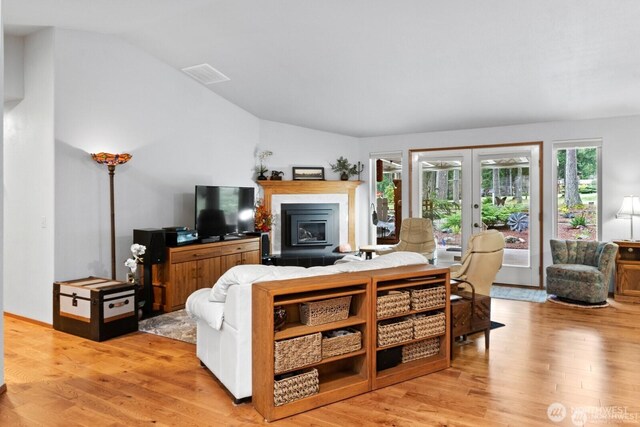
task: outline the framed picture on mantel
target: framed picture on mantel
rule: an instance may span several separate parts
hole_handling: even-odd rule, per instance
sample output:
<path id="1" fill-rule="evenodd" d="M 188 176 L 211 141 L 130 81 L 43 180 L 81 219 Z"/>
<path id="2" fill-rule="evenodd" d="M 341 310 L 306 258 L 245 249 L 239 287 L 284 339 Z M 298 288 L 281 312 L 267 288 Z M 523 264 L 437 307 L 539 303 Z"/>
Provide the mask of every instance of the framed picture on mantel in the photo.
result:
<path id="1" fill-rule="evenodd" d="M 292 167 L 292 174 L 293 180 L 325 180 L 324 171 L 324 167 Z"/>

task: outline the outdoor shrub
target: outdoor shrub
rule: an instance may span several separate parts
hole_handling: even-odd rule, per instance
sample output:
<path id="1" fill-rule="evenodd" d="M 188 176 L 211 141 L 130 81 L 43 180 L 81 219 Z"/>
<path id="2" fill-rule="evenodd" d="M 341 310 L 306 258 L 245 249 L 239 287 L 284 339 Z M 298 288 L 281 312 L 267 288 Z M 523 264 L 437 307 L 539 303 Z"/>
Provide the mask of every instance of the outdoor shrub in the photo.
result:
<path id="1" fill-rule="evenodd" d="M 582 216 L 578 216 L 571 219 L 570 224 L 572 228 L 586 227 L 587 225 L 587 220 L 585 216 L 581 215 Z"/>
<path id="2" fill-rule="evenodd" d="M 584 194 L 592 194 L 597 192 L 597 187 L 593 185 L 589 184 L 582 184 L 584 185 L 579 185 L 579 193 Z"/>
<path id="3" fill-rule="evenodd" d="M 460 211 L 455 213 L 451 214 L 444 217 L 442 223 L 443 228 L 448 229 L 450 229 L 453 233 L 455 229 L 459 231 L 461 226 L 461 215 Z"/>

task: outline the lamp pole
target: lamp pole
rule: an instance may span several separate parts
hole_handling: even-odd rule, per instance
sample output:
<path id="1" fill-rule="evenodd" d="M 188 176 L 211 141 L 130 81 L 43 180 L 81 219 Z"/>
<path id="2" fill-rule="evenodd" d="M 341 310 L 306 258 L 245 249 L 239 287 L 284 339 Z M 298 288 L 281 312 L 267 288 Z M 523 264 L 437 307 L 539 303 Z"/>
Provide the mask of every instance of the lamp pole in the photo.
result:
<path id="1" fill-rule="evenodd" d="M 115 232 L 115 214 L 114 191 L 114 185 L 115 165 L 108 165 L 109 176 L 110 190 L 110 227 L 111 249 L 111 276 L 112 280 L 116 280 L 116 255 Z"/>

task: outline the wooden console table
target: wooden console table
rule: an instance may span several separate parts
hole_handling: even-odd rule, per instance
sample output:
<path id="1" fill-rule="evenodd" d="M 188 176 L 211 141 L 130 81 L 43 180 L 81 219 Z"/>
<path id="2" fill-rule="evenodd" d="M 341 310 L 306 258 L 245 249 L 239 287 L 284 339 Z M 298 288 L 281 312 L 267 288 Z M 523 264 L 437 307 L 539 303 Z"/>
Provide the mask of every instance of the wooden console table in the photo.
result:
<path id="1" fill-rule="evenodd" d="M 449 269 L 423 265 L 415 265 L 385 269 L 257 283 L 252 286 L 252 399 L 255 409 L 269 421 L 285 417 L 449 367 Z M 309 370 L 317 371 L 318 390 L 313 394 L 306 393 L 297 400 L 275 404 L 274 386 L 285 379 L 276 374 L 276 343 L 282 348 L 284 341 L 299 339 L 308 340 L 311 335 L 346 328 L 359 331 L 361 338 L 361 348 L 343 354 L 319 358 L 314 362 L 281 371 L 277 374 L 300 376 Z M 444 328 L 432 334 L 379 346 L 377 337 L 379 325 L 394 320 L 403 320 L 406 315 L 428 315 L 444 316 Z M 438 287 L 446 296 L 439 305 L 378 318 L 376 311 L 377 298 L 391 291 L 424 290 Z M 329 299 L 351 296 L 348 318 L 312 326 L 301 323 L 299 312 L 301 304 L 328 300 Z M 435 352 L 405 360 L 404 346 L 414 347 L 424 341 L 436 344 Z M 378 356 L 393 348 L 398 349 L 404 362 L 378 367 Z M 287 312 L 286 322 L 280 330 L 274 330 L 274 312 L 281 307 Z M 306 350 L 311 353 L 318 348 Z"/>
<path id="2" fill-rule="evenodd" d="M 243 264 L 260 264 L 260 238 L 254 237 L 203 244 L 197 244 L 166 248 L 166 261 L 155 268 L 152 277 L 154 296 L 153 309 L 168 312 L 184 308 L 186 300 L 190 294 L 201 288 L 213 286 L 220 276 L 233 266 Z"/>

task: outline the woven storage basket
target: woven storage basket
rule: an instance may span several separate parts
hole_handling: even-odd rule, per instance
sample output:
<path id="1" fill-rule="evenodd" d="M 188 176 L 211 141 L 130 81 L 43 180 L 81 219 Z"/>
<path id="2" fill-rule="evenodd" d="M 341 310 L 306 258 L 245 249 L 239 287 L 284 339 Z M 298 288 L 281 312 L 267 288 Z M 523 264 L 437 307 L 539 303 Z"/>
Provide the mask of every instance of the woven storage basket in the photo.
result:
<path id="1" fill-rule="evenodd" d="M 322 357 L 323 359 L 360 350 L 361 346 L 361 332 L 354 329 L 347 329 L 351 333 L 347 335 L 332 337 L 327 337 L 323 336 L 322 341 Z"/>
<path id="2" fill-rule="evenodd" d="M 414 339 L 422 338 L 428 336 L 444 334 L 446 330 L 446 314 L 441 312 L 433 315 L 417 315 L 413 317 L 413 335 Z"/>
<path id="3" fill-rule="evenodd" d="M 409 292 L 401 291 L 389 291 L 389 293 L 385 295 L 379 295 L 377 298 L 377 318 L 381 318 L 404 313 L 410 311 L 410 305 L 411 297 Z"/>
<path id="4" fill-rule="evenodd" d="M 414 289 L 410 289 L 411 309 L 414 310 L 423 310 L 435 307 L 445 306 L 446 290 L 445 286 L 437 286 L 432 288 Z"/>
<path id="5" fill-rule="evenodd" d="M 424 358 L 438 354 L 440 350 L 440 338 L 431 338 L 418 342 L 406 345 L 402 347 L 402 363 L 404 363 L 419 359 Z"/>
<path id="6" fill-rule="evenodd" d="M 313 368 L 308 371 L 286 378 L 274 381 L 274 405 L 279 406 L 319 393 L 319 379 L 317 369 Z"/>
<path id="7" fill-rule="evenodd" d="M 377 326 L 378 332 L 378 346 L 383 347 L 389 345 L 412 340 L 413 336 L 413 321 L 409 318 L 403 318 L 390 321 L 385 321 L 379 322 Z"/>
<path id="8" fill-rule="evenodd" d="M 351 299 L 351 296 L 346 296 L 337 298 L 311 302 L 300 304 L 300 319 L 301 323 L 312 326 L 348 319 Z"/>
<path id="9" fill-rule="evenodd" d="M 321 346 L 322 334 L 320 332 L 295 338 L 275 342 L 275 373 L 278 373 L 294 369 L 321 361 Z"/>

